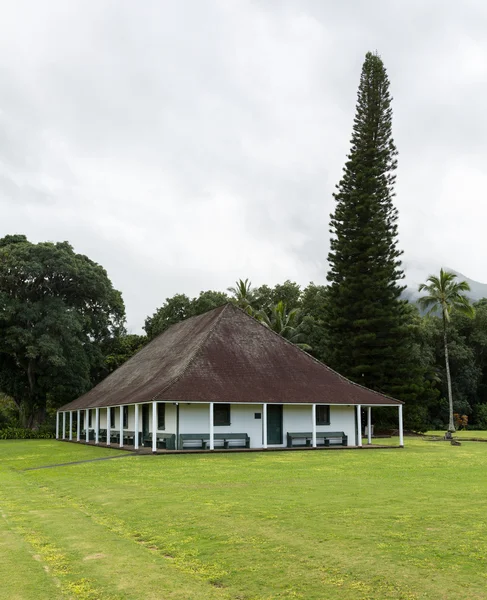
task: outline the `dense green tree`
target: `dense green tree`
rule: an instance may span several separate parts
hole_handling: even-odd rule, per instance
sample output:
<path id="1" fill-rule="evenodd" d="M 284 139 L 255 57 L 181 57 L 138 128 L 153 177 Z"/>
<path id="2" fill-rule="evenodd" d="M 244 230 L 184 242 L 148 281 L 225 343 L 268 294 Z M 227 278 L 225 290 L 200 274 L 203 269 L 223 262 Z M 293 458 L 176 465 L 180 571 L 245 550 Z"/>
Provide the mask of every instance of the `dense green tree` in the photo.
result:
<path id="1" fill-rule="evenodd" d="M 457 312 L 453 312 L 451 321 L 449 327 L 457 330 L 461 335 L 465 337 L 466 343 L 470 347 L 475 358 L 475 363 L 480 372 L 478 384 L 476 388 L 475 400 L 474 404 L 487 404 L 487 299 L 481 299 L 473 305 L 475 312 L 474 318 L 469 317 Z"/>
<path id="2" fill-rule="evenodd" d="M 443 335 L 443 343 L 448 396 L 449 418 L 448 432 L 455 432 L 453 398 L 449 358 L 448 335 L 448 324 L 450 323 L 452 311 L 456 311 L 470 317 L 474 317 L 474 310 L 468 298 L 465 293 L 471 289 L 466 281 L 456 281 L 457 275 L 453 273 L 445 271 L 441 268 L 439 276 L 432 275 L 428 277 L 427 282 L 419 285 L 419 291 L 426 294 L 419 299 L 420 306 L 429 313 L 439 312 L 441 316 Z"/>
<path id="3" fill-rule="evenodd" d="M 302 290 L 298 284 L 287 279 L 283 284 L 276 284 L 273 288 L 265 284 L 260 286 L 254 290 L 254 300 L 252 304 L 255 311 L 270 309 L 281 301 L 285 304 L 288 309 L 299 308 L 301 303 Z"/>
<path id="4" fill-rule="evenodd" d="M 200 292 L 200 295 L 192 300 L 191 305 L 191 315 L 199 315 L 213 309 L 221 306 L 229 302 L 229 297 L 223 292 L 209 290 Z"/>
<path id="5" fill-rule="evenodd" d="M 472 321 L 454 312 L 448 327 L 448 349 L 454 412 L 469 416 L 469 425 L 475 425 L 476 405 L 481 402 L 480 397 L 482 371 L 479 365 L 475 351 L 463 328 L 466 321 Z M 438 395 L 434 401 L 427 406 L 428 412 L 427 420 L 431 429 L 438 429 L 447 428 L 449 420 L 448 387 L 446 374 L 442 319 L 434 316 L 421 317 L 421 325 L 417 333 L 417 338 L 421 348 L 421 358 L 430 365 L 429 375 L 436 383 L 438 390 Z"/>
<path id="6" fill-rule="evenodd" d="M 432 427 L 431 414 L 438 402 L 440 378 L 436 368 L 436 357 L 432 343 L 432 332 L 425 327 L 425 320 L 420 314 L 416 306 L 407 303 L 406 308 L 407 323 L 404 341 L 404 346 L 406 350 L 406 356 L 403 356 L 404 365 L 409 371 L 405 377 L 407 384 L 397 395 L 407 403 L 404 413 L 404 425 L 406 429 L 417 431 L 425 431 Z M 401 366 L 400 371 L 405 372 Z"/>
<path id="7" fill-rule="evenodd" d="M 184 294 L 177 294 L 174 296 L 166 299 L 165 303 L 159 308 L 155 312 L 151 317 L 147 317 L 145 321 L 144 328 L 148 338 L 150 340 L 163 332 L 172 325 L 192 316 L 191 309 L 191 301 L 189 297 Z"/>
<path id="8" fill-rule="evenodd" d="M 403 277 L 400 260 L 401 252 L 397 247 L 397 226 L 398 212 L 393 203 L 397 151 L 392 136 L 392 112 L 388 78 L 381 58 L 377 54 L 367 53 L 361 74 L 350 151 L 338 189 L 334 195 L 336 202 L 335 212 L 331 216 L 331 250 L 328 258 L 330 266 L 328 277 L 330 284 L 326 307 L 326 323 L 328 346 L 328 362 L 337 371 L 366 386 L 399 397 L 409 396 L 418 383 L 409 378 L 407 315 L 406 303 L 399 298 L 403 289 L 399 283 Z"/>
<path id="9" fill-rule="evenodd" d="M 302 319 L 300 328 L 304 338 L 311 348 L 309 352 L 318 359 L 326 363 L 328 362 L 328 351 L 326 323 L 326 307 L 328 290 L 328 286 L 316 285 L 312 282 L 302 291 L 301 307 Z"/>
<path id="10" fill-rule="evenodd" d="M 259 311 L 255 317 L 267 327 L 304 350 L 311 350 L 310 346 L 304 342 L 304 336 L 300 329 L 302 319 L 302 315 L 299 309 L 295 308 L 288 310 L 284 302 L 281 301 L 269 309 Z"/>
<path id="11" fill-rule="evenodd" d="M 274 303 L 283 302 L 289 310 L 295 309 L 300 307 L 301 303 L 302 291 L 300 286 L 297 283 L 287 280 L 282 284 L 278 284 L 274 287 L 273 296 Z"/>
<path id="12" fill-rule="evenodd" d="M 205 313 L 210 310 L 221 306 L 229 301 L 228 297 L 225 293 L 216 291 L 209 290 L 200 292 L 198 297 L 191 299 L 187 296 L 183 294 L 177 294 L 171 298 L 167 298 L 165 303 L 150 317 L 146 318 L 144 327 L 149 341 L 163 332 L 172 325 L 190 317 Z"/>
<path id="13" fill-rule="evenodd" d="M 0 389 L 13 398 L 19 409 L 23 426 L 32 426 L 44 420 L 47 408 L 56 407 L 84 393 L 91 386 L 91 369 L 102 360 L 100 345 L 122 327 L 124 319 L 124 306 L 120 293 L 114 289 L 104 269 L 84 255 L 76 254 L 68 242 L 31 244 L 24 235 L 6 236 L 0 240 Z"/>
<path id="14" fill-rule="evenodd" d="M 128 334 L 123 331 L 107 339 L 100 345 L 100 350 L 103 357 L 103 361 L 101 365 L 92 371 L 92 383 L 96 384 L 119 367 L 141 349 L 148 340 L 146 336 L 134 334 Z"/>
<path id="15" fill-rule="evenodd" d="M 0 429 L 7 426 L 18 426 L 18 420 L 19 412 L 18 407 L 12 399 L 4 394 L 0 392 Z"/>

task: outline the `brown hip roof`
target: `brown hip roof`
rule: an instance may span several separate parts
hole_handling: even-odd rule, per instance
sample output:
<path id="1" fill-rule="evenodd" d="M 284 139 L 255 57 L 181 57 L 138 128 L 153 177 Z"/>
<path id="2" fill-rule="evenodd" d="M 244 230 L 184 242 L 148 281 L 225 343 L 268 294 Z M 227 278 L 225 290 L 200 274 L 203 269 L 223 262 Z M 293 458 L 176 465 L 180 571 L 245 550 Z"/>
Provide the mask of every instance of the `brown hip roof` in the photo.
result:
<path id="1" fill-rule="evenodd" d="M 86 394 L 64 406 L 59 410 L 70 410 L 123 405 L 157 400 L 164 401 L 241 403 L 307 403 L 349 405 L 401 405 L 399 401 L 365 388 L 346 379 L 231 304 L 227 304 L 202 315 L 193 317 L 174 325 L 156 338 Z"/>

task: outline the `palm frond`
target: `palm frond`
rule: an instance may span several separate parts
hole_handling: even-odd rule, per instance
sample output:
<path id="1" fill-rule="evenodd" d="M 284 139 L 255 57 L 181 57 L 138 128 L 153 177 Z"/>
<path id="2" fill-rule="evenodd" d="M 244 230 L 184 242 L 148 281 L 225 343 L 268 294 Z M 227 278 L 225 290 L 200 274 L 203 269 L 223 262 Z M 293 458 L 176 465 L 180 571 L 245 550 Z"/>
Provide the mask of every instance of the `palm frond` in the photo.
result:
<path id="1" fill-rule="evenodd" d="M 426 295 L 419 298 L 418 303 L 422 309 L 426 310 L 427 314 L 441 311 L 446 322 L 450 322 L 451 313 L 453 309 L 457 310 L 468 316 L 473 316 L 472 308 L 469 299 L 465 296 L 463 292 L 469 291 L 470 287 L 466 281 L 456 281 L 457 274 L 442 269 L 439 276 L 433 275 L 428 276 L 427 283 L 421 283 L 417 289 L 421 292 L 426 292 Z"/>

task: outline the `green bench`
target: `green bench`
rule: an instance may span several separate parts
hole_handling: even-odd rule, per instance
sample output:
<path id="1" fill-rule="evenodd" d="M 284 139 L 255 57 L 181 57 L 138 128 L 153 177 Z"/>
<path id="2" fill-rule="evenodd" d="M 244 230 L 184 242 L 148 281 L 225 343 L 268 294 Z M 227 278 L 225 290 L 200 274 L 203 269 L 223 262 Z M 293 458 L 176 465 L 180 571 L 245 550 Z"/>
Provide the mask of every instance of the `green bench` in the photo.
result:
<path id="1" fill-rule="evenodd" d="M 173 433 L 156 433 L 156 447 L 159 449 L 175 450 L 176 435 Z M 147 433 L 143 440 L 144 447 L 152 447 L 152 433 Z"/>
<path id="2" fill-rule="evenodd" d="M 104 443 L 105 442 L 107 441 L 107 430 L 105 429 L 100 429 L 99 432 L 99 441 Z"/>
<path id="3" fill-rule="evenodd" d="M 323 439 L 323 446 L 337 445 L 348 446 L 348 436 L 343 432 L 316 432 L 316 439 Z M 287 432 L 287 448 L 293 448 L 293 440 L 298 439 L 305 439 L 305 446 L 311 446 L 312 442 L 312 432 Z"/>
<path id="4" fill-rule="evenodd" d="M 123 445 L 135 445 L 135 431 L 123 431 Z M 110 434 L 110 442 L 113 443 L 120 444 L 120 430 L 112 430 Z M 140 432 L 138 433 L 139 439 L 139 445 L 143 444 L 142 443 L 142 433 Z"/>
<path id="5" fill-rule="evenodd" d="M 214 433 L 214 441 L 223 441 L 223 449 L 229 449 L 231 441 L 240 440 L 244 443 L 240 446 L 231 446 L 236 447 L 250 448 L 250 437 L 245 433 Z M 201 442 L 201 449 L 207 449 L 209 442 L 210 434 L 203 434 L 199 433 L 197 434 L 180 434 L 179 439 L 179 448 L 184 449 L 185 442 Z"/>
<path id="6" fill-rule="evenodd" d="M 88 432 L 88 440 L 90 441 L 94 441 L 95 439 L 95 433 L 94 429 L 89 429 Z M 83 429 L 81 432 L 80 436 L 80 440 L 85 441 L 86 439 L 86 429 Z"/>

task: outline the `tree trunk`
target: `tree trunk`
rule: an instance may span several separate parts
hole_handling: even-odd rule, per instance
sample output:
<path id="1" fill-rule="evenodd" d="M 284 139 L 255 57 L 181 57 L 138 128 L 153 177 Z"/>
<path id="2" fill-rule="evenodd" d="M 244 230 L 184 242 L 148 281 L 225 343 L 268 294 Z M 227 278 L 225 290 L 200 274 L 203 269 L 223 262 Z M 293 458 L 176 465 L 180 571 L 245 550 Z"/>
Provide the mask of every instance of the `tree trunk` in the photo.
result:
<path id="1" fill-rule="evenodd" d="M 448 432 L 454 432 L 455 430 L 454 420 L 453 413 L 453 404 L 452 391 L 450 370 L 447 337 L 446 320 L 447 319 L 443 318 L 444 332 L 444 341 L 445 361 L 447 381 L 448 396 L 449 406 L 449 421 Z"/>
<path id="2" fill-rule="evenodd" d="M 35 383 L 34 360 L 29 359 L 26 372 L 29 388 L 29 392 L 28 397 L 23 398 L 20 405 L 20 417 L 21 423 L 24 428 L 33 428 L 34 422 L 35 391 Z"/>

